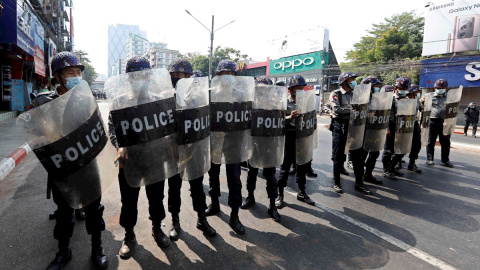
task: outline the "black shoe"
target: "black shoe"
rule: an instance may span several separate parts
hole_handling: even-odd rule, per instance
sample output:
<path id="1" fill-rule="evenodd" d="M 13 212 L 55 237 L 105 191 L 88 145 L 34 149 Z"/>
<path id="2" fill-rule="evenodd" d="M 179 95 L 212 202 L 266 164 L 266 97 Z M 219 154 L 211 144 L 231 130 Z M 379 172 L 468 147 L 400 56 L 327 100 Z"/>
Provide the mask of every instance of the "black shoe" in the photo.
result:
<path id="1" fill-rule="evenodd" d="M 86 219 L 86 217 L 85 212 L 83 208 L 79 209 L 75 209 L 75 215 L 76 219 L 81 221 Z"/>
<path id="2" fill-rule="evenodd" d="M 355 190 L 356 190 L 364 194 L 365 195 L 372 195 L 372 192 L 367 189 L 365 185 L 359 185 L 355 184 Z"/>
<path id="3" fill-rule="evenodd" d="M 179 219 L 179 215 L 177 214 L 173 215 L 172 213 L 172 227 L 169 233 L 170 239 L 170 240 L 175 241 L 177 241 L 181 232 L 181 229 Z"/>
<path id="4" fill-rule="evenodd" d="M 363 177 L 363 181 L 368 182 L 373 184 L 382 185 L 383 183 L 383 181 L 376 178 L 375 176 L 371 175 L 364 175 Z"/>
<path id="5" fill-rule="evenodd" d="M 312 170 L 310 170 L 310 171 L 306 173 L 306 176 L 313 178 L 316 178 L 318 175 Z"/>
<path id="6" fill-rule="evenodd" d="M 417 167 L 415 163 L 409 163 L 409 165 L 407 167 L 408 170 L 421 174 L 422 172 L 422 170 Z"/>
<path id="7" fill-rule="evenodd" d="M 397 179 L 394 173 L 386 171 L 384 171 L 383 174 L 384 177 L 391 180 L 397 180 Z"/>
<path id="8" fill-rule="evenodd" d="M 153 236 L 155 241 L 159 247 L 164 248 L 169 247 L 170 243 L 170 241 L 169 239 L 162 230 L 159 224 L 158 226 L 154 226 L 152 229 L 152 236 Z"/>
<path id="9" fill-rule="evenodd" d="M 268 211 L 267 211 L 269 215 L 272 219 L 273 220 L 276 222 L 280 222 L 281 221 L 281 217 L 279 213 L 278 212 L 276 207 L 271 205 L 268 209 Z"/>
<path id="10" fill-rule="evenodd" d="M 340 170 L 340 174 L 342 174 L 348 176 L 349 176 L 349 174 L 343 166 Z"/>
<path id="11" fill-rule="evenodd" d="M 467 133 L 464 133 L 464 136 L 467 136 Z"/>
<path id="12" fill-rule="evenodd" d="M 432 165 L 430 166 L 434 165 L 434 161 L 433 160 L 429 160 L 425 163 L 428 165 Z"/>
<path id="13" fill-rule="evenodd" d="M 92 248 L 91 257 L 91 261 L 92 261 L 95 268 L 96 269 L 104 269 L 108 267 L 108 262 L 107 257 L 102 247 L 97 247 L 99 248 Z"/>
<path id="14" fill-rule="evenodd" d="M 404 176 L 404 173 L 403 173 L 398 170 L 394 170 L 395 177 L 396 176 L 400 176 L 400 177 Z"/>
<path id="15" fill-rule="evenodd" d="M 348 161 L 347 164 L 347 168 L 351 170 L 354 170 L 353 163 L 352 161 Z"/>
<path id="16" fill-rule="evenodd" d="M 248 164 L 245 160 L 244 162 L 241 162 L 241 167 L 248 168 Z"/>
<path id="17" fill-rule="evenodd" d="M 231 215 L 229 224 L 232 229 L 238 234 L 240 235 L 244 235 L 245 233 L 245 228 L 241 222 L 240 221 L 238 215 Z"/>
<path id="18" fill-rule="evenodd" d="M 251 195 L 247 196 L 246 200 L 242 203 L 241 208 L 243 209 L 247 209 L 254 205 L 256 203 L 255 200 L 254 195 L 250 196 Z"/>
<path id="19" fill-rule="evenodd" d="M 198 215 L 197 223 L 196 227 L 203 232 L 204 235 L 212 237 L 216 235 L 216 231 L 210 226 L 206 218 L 206 216 L 204 212 L 199 212 Z"/>
<path id="20" fill-rule="evenodd" d="M 210 204 L 205 212 L 206 216 L 211 216 L 215 215 L 220 212 L 220 206 L 218 200 L 217 201 L 213 201 L 213 199 L 211 204 Z"/>
<path id="21" fill-rule="evenodd" d="M 284 207 L 284 196 L 282 195 L 280 195 L 276 198 L 275 203 L 275 207 L 278 207 L 276 208 L 280 209 Z"/>
<path id="22" fill-rule="evenodd" d="M 443 162 L 443 161 L 441 162 L 445 165 L 444 166 L 451 168 L 455 167 L 454 166 L 450 161 Z"/>
<path id="23" fill-rule="evenodd" d="M 67 249 L 69 250 L 62 252 L 58 252 L 56 255 L 54 260 L 48 265 L 47 270 L 58 270 L 63 269 L 63 268 L 72 258 L 72 253 L 70 248 Z"/>
<path id="24" fill-rule="evenodd" d="M 343 192 L 343 190 L 340 184 L 335 184 L 333 188 L 336 193 L 338 193 L 342 194 Z"/>
<path id="25" fill-rule="evenodd" d="M 57 211 L 56 209 L 53 213 L 49 214 L 49 220 L 57 219 L 56 218 Z"/>
<path id="26" fill-rule="evenodd" d="M 304 202 L 310 205 L 315 205 L 315 202 L 309 198 L 309 197 L 306 193 L 305 191 L 299 191 L 297 194 L 297 200 Z"/>
<path id="27" fill-rule="evenodd" d="M 121 247 L 119 251 L 119 255 L 121 259 L 128 259 L 132 256 L 136 246 L 137 246 L 137 242 L 136 239 L 135 234 L 129 234 L 131 235 L 126 235 L 123 242 Z"/>

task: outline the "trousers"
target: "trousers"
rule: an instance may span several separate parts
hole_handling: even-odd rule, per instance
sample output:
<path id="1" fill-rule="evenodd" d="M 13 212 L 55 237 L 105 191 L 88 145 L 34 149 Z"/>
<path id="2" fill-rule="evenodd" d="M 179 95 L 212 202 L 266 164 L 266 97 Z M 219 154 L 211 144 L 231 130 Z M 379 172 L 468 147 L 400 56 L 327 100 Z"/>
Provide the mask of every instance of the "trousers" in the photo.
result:
<path id="1" fill-rule="evenodd" d="M 293 129 L 286 129 L 285 142 L 284 160 L 280 168 L 279 179 L 277 184 L 279 188 L 286 188 L 288 179 L 290 167 L 296 162 L 296 131 Z M 306 181 L 306 177 L 307 167 L 309 163 L 302 165 L 297 165 L 296 180 L 299 190 L 305 190 Z"/>
<path id="2" fill-rule="evenodd" d="M 450 145 L 450 135 L 443 135 L 443 125 L 444 119 L 432 118 L 430 120 L 429 132 L 428 143 L 426 149 L 427 154 L 427 158 L 430 162 L 434 160 L 434 150 L 437 137 L 438 137 L 440 142 L 441 148 L 441 162 L 445 162 L 449 161 Z"/>
<path id="3" fill-rule="evenodd" d="M 241 206 L 242 202 L 242 197 L 241 193 L 242 185 L 240 177 L 241 173 L 241 163 L 237 163 L 233 164 L 225 164 L 226 169 L 228 189 L 229 189 L 228 205 L 233 209 L 237 209 Z M 221 164 L 216 164 L 212 163 L 211 168 L 208 173 L 209 175 L 209 182 L 210 188 L 209 193 L 211 197 L 220 197 L 220 168 Z"/>
<path id="4" fill-rule="evenodd" d="M 181 189 L 183 180 L 181 179 L 179 174 L 178 174 L 168 179 L 168 211 L 173 214 L 177 214 L 180 212 L 181 200 Z M 204 212 L 207 208 L 206 201 L 206 197 L 203 188 L 203 176 L 189 181 L 190 187 L 190 194 L 192 201 L 194 211 L 199 212 Z"/>
<path id="5" fill-rule="evenodd" d="M 263 171 L 264 176 L 265 174 L 266 182 L 266 189 L 268 197 L 269 198 L 276 198 L 278 195 L 277 183 L 277 179 L 275 177 L 275 168 L 264 168 Z M 249 164 L 248 163 L 248 168 L 249 168 L 248 172 L 247 183 L 247 191 L 252 194 L 256 188 L 256 185 L 257 177 L 259 169 L 253 167 Z"/>

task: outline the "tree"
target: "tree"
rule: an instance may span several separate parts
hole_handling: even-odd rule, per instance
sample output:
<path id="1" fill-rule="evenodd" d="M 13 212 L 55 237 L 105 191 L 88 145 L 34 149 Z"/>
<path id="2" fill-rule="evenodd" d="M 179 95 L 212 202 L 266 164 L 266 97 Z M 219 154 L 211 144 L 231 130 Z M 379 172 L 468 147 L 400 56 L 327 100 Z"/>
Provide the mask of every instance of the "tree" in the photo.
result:
<path id="1" fill-rule="evenodd" d="M 230 47 L 222 48 L 221 46 L 217 46 L 213 52 L 212 59 L 212 70 L 213 74 L 218 64 L 221 60 L 228 59 L 238 63 L 242 60 L 247 59 L 249 55 L 241 54 L 240 50 L 236 50 Z M 198 52 L 188 53 L 179 56 L 185 58 L 191 62 L 194 70 L 201 70 L 204 74 L 208 74 L 209 62 L 209 54 L 203 55 Z"/>
<path id="2" fill-rule="evenodd" d="M 80 59 L 80 60 L 85 67 L 84 71 L 82 73 L 82 77 L 90 86 L 96 78 L 97 74 L 94 67 L 90 64 L 90 61 L 88 57 L 88 53 L 87 53 L 82 50 L 75 50 L 74 52 Z"/>

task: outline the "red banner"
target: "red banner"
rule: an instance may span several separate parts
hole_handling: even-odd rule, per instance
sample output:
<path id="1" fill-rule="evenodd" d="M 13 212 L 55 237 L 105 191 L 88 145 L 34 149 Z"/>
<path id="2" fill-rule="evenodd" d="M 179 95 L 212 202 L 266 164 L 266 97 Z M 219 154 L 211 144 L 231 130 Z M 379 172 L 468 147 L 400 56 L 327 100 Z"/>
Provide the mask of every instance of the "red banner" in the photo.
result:
<path id="1" fill-rule="evenodd" d="M 45 65 L 44 52 L 36 45 L 35 44 L 34 51 L 34 55 L 35 69 L 35 73 L 40 75 L 44 77 L 46 76 L 45 69 Z"/>

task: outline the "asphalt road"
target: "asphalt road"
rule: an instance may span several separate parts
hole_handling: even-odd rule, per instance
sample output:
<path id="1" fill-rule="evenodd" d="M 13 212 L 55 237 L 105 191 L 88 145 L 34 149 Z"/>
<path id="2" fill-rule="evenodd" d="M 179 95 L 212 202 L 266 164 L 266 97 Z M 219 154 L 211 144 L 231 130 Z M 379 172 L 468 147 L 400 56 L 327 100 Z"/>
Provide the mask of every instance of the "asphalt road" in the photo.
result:
<path id="1" fill-rule="evenodd" d="M 195 228 L 196 214 L 192 209 L 188 183 L 184 183 L 182 190 L 182 208 L 180 216 L 183 232 L 179 240 L 166 249 L 159 249 L 151 236 L 151 226 L 148 217 L 148 204 L 143 190 L 139 200 L 139 217 L 136 229 L 138 245 L 135 255 L 130 260 L 121 260 L 117 254 L 125 232 L 118 224 L 121 203 L 118 183 L 113 184 L 101 199 L 105 207 L 104 218 L 108 227 L 103 234 L 104 247 L 109 257 L 110 269 L 157 269 L 161 268 L 186 269 L 362 269 L 372 268 L 393 269 L 478 269 L 480 234 L 480 180 L 478 163 L 480 152 L 470 148 L 452 148 L 450 157 L 456 168 L 451 169 L 438 165 L 431 167 L 424 166 L 425 154 L 423 148 L 418 163 L 423 170 L 421 175 L 408 172 L 398 181 L 385 180 L 382 186 L 370 186 L 374 196 L 364 196 L 354 191 L 354 180 L 351 176 L 341 178 L 346 193 L 340 196 L 332 191 L 331 133 L 327 129 L 319 128 L 318 133 L 320 146 L 314 153 L 313 167 L 318 174 L 316 179 L 308 178 L 307 191 L 316 202 L 317 206 L 310 206 L 295 200 L 296 185 L 294 177 L 290 177 L 285 201 L 287 206 L 280 210 L 283 222 L 275 223 L 267 215 L 268 200 L 266 195 L 265 184 L 260 171 L 256 193 L 256 205 L 248 210 L 241 210 L 240 219 L 247 228 L 247 233 L 243 236 L 236 235 L 228 225 L 230 209 L 227 204 L 228 191 L 225 172 L 222 165 L 221 176 L 221 214 L 207 219 L 219 234 L 213 238 L 207 238 Z M 46 173 L 34 155 L 30 154 L 0 185 L 0 269 L 44 269 L 55 255 L 57 242 L 53 239 L 54 221 L 48 220 L 48 214 L 56 209 L 53 201 L 45 199 Z M 90 269 L 90 241 L 81 220 L 76 226 L 71 245 L 74 257 L 65 269 Z M 247 194 L 245 186 L 247 172 L 243 169 L 242 176 L 244 198 Z M 170 216 L 167 212 L 165 232 L 171 227 Z M 380 175 L 382 165 L 378 161 L 374 174 Z M 208 191 L 208 174 L 204 181 L 204 190 Z M 107 108 L 105 103 L 100 103 L 104 117 Z"/>

